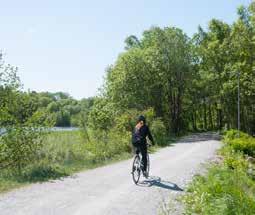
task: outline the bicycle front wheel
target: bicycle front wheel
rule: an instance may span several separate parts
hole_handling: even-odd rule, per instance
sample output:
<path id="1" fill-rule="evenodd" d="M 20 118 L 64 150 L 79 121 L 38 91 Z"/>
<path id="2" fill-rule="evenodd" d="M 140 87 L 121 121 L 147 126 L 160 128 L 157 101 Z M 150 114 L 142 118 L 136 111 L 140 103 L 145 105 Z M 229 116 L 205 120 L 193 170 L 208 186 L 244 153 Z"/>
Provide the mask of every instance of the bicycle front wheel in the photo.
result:
<path id="1" fill-rule="evenodd" d="M 135 184 L 137 184 L 139 182 L 141 171 L 141 166 L 140 168 L 141 162 L 139 155 L 136 155 L 133 162 L 132 169 L 132 177 Z"/>

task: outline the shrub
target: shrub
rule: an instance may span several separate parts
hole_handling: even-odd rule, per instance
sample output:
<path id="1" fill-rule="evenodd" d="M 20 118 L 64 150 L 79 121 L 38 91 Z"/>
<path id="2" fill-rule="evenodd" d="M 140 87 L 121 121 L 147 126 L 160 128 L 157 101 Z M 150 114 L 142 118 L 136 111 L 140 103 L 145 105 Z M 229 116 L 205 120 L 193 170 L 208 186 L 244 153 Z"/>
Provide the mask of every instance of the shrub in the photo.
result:
<path id="1" fill-rule="evenodd" d="M 243 153 L 254 157 L 255 155 L 255 138 L 251 138 L 252 137 L 248 138 L 239 138 L 232 140 L 230 144 L 231 144 L 231 145 L 235 151 L 239 151 L 243 152 Z"/>
<path id="2" fill-rule="evenodd" d="M 85 144 L 82 137 L 80 133 L 80 131 L 62 131 L 58 132 L 51 132 L 45 139 L 43 143 L 43 147 L 39 153 L 39 159 L 47 162 L 54 165 L 55 164 L 60 165 L 72 163 L 72 162 L 77 161 L 83 160 L 86 156 Z"/>
<path id="3" fill-rule="evenodd" d="M 135 109 L 131 109 L 116 117 L 114 121 L 115 121 L 115 129 L 119 132 L 127 132 L 127 131 L 131 132 L 135 126 L 137 121 L 137 116 L 139 115 L 139 111 Z"/>
<path id="4" fill-rule="evenodd" d="M 245 158 L 244 154 L 254 155 L 254 139 L 241 131 L 239 138 L 237 130 L 231 130 L 225 133 L 224 142 L 227 144 L 221 149 L 221 153 L 224 157 L 223 162 L 209 168 L 206 176 L 197 176 L 190 185 L 188 189 L 189 193 L 184 196 L 183 200 L 186 206 L 186 214 L 223 214 L 221 215 L 230 214 L 245 214 L 250 215 L 255 214 L 255 198 L 254 194 L 255 190 L 254 175 L 254 165 Z"/>
<path id="5" fill-rule="evenodd" d="M 153 121 L 154 119 L 155 121 L 155 116 L 156 116 L 155 112 L 153 108 L 149 108 L 145 110 L 141 113 L 146 117 L 146 121 L 148 122 L 148 126 L 149 124 L 150 126 Z"/>
<path id="6" fill-rule="evenodd" d="M 155 140 L 158 145 L 166 145 L 167 141 L 166 138 L 166 128 L 163 122 L 160 118 L 156 118 L 158 119 L 153 120 L 151 124 L 151 131 L 153 136 Z"/>
<path id="7" fill-rule="evenodd" d="M 229 142 L 231 140 L 238 138 L 246 138 L 250 136 L 249 135 L 241 131 L 238 132 L 238 130 L 230 129 L 232 130 L 229 130 L 225 132 L 224 133 L 224 140 L 225 142 Z M 239 133 L 239 137 L 238 137 L 238 133 Z"/>
<path id="8" fill-rule="evenodd" d="M 16 127 L 14 128 L 7 128 L 6 134 L 0 137 L 0 169 L 8 168 L 12 168 L 20 170 L 22 166 L 23 167 L 30 163 L 31 163 L 37 159 L 37 155 L 42 147 L 42 141 L 44 137 L 43 133 L 45 133 L 42 129 L 34 127 Z"/>
<path id="9" fill-rule="evenodd" d="M 104 137 L 102 136 L 98 138 L 98 136 L 91 135 L 91 137 L 90 141 L 85 144 L 85 149 L 88 153 L 89 159 L 94 163 L 98 163 L 103 161 L 103 162 L 114 158 L 119 156 L 122 154 L 131 152 L 130 137 L 130 132 L 124 132 L 120 133 L 117 131 L 113 129 L 112 128 L 109 132 L 105 133 Z"/>
<path id="10" fill-rule="evenodd" d="M 240 135 L 238 138 L 238 134 L 236 130 L 231 130 L 227 132 L 226 133 L 224 137 L 224 142 L 232 147 L 235 151 L 239 151 L 250 156 L 255 156 L 255 138 L 252 137 L 245 133 L 241 132 L 240 131 Z"/>
<path id="11" fill-rule="evenodd" d="M 90 112 L 88 118 L 88 123 L 89 127 L 96 130 L 100 129 L 101 130 L 109 130 L 112 126 L 113 122 L 113 118 L 115 114 L 113 104 L 106 99 L 102 98 L 96 98 L 93 107 Z"/>
<path id="12" fill-rule="evenodd" d="M 134 128 L 137 122 L 138 116 L 140 115 L 144 115 L 148 124 L 150 126 L 155 118 L 155 113 L 152 107 L 141 112 L 136 109 L 130 109 L 118 116 L 114 119 L 115 123 L 115 129 L 120 132 L 124 132 L 128 131 L 131 132 Z"/>
<path id="13" fill-rule="evenodd" d="M 23 181 L 33 182 L 46 181 L 50 179 L 56 179 L 61 177 L 68 176 L 68 173 L 65 173 L 64 169 L 63 169 L 56 165 L 54 165 L 47 163 L 40 162 L 39 164 L 36 164 L 26 169 L 26 171 L 22 174 L 17 177 L 18 180 L 22 182 Z"/>
<path id="14" fill-rule="evenodd" d="M 186 214 L 201 214 L 205 215 L 214 214 L 251 214 L 249 215 L 255 214 L 255 198 L 254 194 L 255 188 L 254 182 L 247 176 L 246 172 L 240 169 L 234 171 L 224 166 L 215 166 L 210 168 L 208 173 L 206 177 L 201 176 L 197 176 L 190 185 L 188 190 L 190 193 L 183 198 L 184 202 L 186 205 Z"/>
<path id="15" fill-rule="evenodd" d="M 243 157 L 243 153 L 240 152 L 236 152 L 231 149 L 229 147 L 225 149 L 224 154 L 224 163 L 228 168 L 233 169 L 242 169 L 240 170 L 247 169 L 248 167 L 248 163 Z"/>

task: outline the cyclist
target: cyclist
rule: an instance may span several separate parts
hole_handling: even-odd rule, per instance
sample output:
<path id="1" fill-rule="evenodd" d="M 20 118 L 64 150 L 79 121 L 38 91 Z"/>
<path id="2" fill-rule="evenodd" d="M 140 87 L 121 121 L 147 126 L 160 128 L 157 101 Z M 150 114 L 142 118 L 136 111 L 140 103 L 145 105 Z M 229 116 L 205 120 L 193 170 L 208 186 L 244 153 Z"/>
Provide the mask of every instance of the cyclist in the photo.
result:
<path id="1" fill-rule="evenodd" d="M 148 137 L 150 141 L 154 144 L 154 141 L 149 128 L 146 124 L 146 119 L 142 114 L 138 119 L 132 137 L 132 143 L 135 148 L 135 153 L 137 153 L 137 155 L 140 151 L 142 155 L 142 161 L 143 165 L 142 169 L 144 177 L 148 177 L 148 174 L 146 170 L 147 168 L 147 142 L 146 137 Z"/>

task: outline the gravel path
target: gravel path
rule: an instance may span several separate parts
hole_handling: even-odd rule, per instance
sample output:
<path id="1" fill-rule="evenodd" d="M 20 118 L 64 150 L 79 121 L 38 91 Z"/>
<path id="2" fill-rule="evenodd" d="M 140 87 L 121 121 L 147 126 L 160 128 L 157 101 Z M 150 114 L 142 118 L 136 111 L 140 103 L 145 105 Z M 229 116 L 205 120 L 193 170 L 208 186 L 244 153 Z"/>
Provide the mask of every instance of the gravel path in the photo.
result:
<path id="1" fill-rule="evenodd" d="M 97 214 L 110 215 L 123 215 L 127 214 L 138 215 L 144 214 L 148 215 L 153 214 L 157 214 L 163 202 L 179 193 L 198 171 L 201 166 L 200 164 L 215 156 L 215 152 L 220 146 L 217 136 L 217 134 L 199 134 L 190 136 L 169 147 L 164 148 L 155 153 L 150 155 L 151 163 L 151 176 L 148 180 L 142 179 L 142 183 L 137 186 L 133 184 L 130 172 L 131 168 L 132 160 L 123 161 L 118 163 L 79 173 L 71 177 L 44 183 L 35 184 L 0 196 L 0 215 L 7 215 L 92 215 Z"/>

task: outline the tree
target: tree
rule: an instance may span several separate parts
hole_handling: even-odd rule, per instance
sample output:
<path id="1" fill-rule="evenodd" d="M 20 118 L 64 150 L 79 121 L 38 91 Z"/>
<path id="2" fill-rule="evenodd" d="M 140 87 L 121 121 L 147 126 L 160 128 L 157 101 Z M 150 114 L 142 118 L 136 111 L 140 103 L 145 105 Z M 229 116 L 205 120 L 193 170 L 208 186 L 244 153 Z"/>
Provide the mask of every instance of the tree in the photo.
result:
<path id="1" fill-rule="evenodd" d="M 140 42 L 136 36 L 132 35 L 128 37 L 127 37 L 125 41 L 126 44 L 125 49 L 127 50 L 131 48 L 138 47 L 140 46 Z"/>
<path id="2" fill-rule="evenodd" d="M 150 107 L 154 108 L 158 116 L 163 116 L 168 127 L 175 133 L 179 133 L 184 126 L 182 116 L 182 101 L 190 71 L 191 59 L 189 53 L 191 46 L 189 39 L 180 29 L 170 28 L 161 29 L 157 27 L 154 27 L 149 30 L 144 32 L 143 36 L 139 43 L 139 46 L 135 46 L 128 50 L 119 57 L 115 65 L 107 74 L 106 89 L 107 95 L 112 103 L 119 109 L 137 109 L 141 111 Z"/>
<path id="3" fill-rule="evenodd" d="M 113 119 L 112 121 L 114 114 L 115 114 L 111 104 L 107 99 L 103 98 L 96 98 L 92 109 L 89 114 L 88 119 L 88 124 L 92 129 L 97 130 L 107 130 L 113 126 Z"/>
<path id="4" fill-rule="evenodd" d="M 7 168 L 17 168 L 21 174 L 21 167 L 33 161 L 37 158 L 37 153 L 40 149 L 44 132 L 41 128 L 43 124 L 38 127 L 38 118 L 42 119 L 39 113 L 35 114 L 37 108 L 35 98 L 28 93 L 24 93 L 19 91 L 20 82 L 17 73 L 17 68 L 10 65 L 5 65 L 1 60 L 0 67 L 0 128 L 5 128 L 6 132 L 5 135 L 0 136 L 0 169 Z M 44 123 L 41 120 L 40 123 Z"/>
<path id="5" fill-rule="evenodd" d="M 17 67 L 11 66 L 12 65 L 7 65 L 3 62 L 2 58 L 2 54 L 0 52 L 0 127 L 4 127 L 9 125 L 15 122 L 16 120 L 15 116 L 11 113 L 14 113 L 17 106 L 17 102 L 16 100 L 18 92 L 17 91 L 20 85 L 20 81 L 18 76 L 17 75 Z"/>

